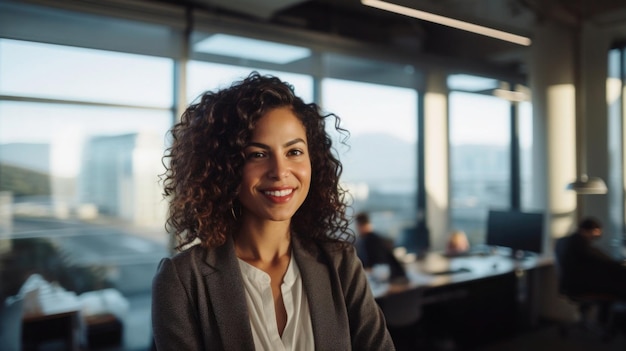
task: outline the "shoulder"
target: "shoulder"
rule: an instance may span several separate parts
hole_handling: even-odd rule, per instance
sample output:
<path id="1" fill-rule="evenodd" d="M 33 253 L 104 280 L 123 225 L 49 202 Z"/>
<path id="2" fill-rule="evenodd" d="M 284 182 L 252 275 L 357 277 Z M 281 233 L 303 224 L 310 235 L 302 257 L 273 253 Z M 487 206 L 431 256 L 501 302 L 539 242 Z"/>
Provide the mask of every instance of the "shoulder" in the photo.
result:
<path id="1" fill-rule="evenodd" d="M 330 241 L 308 240 L 297 238 L 298 239 L 293 241 L 293 248 L 297 251 L 298 255 L 313 257 L 317 262 L 325 262 L 334 266 L 338 266 L 347 261 L 358 260 L 356 253 L 356 246 L 348 242 Z"/>
<path id="2" fill-rule="evenodd" d="M 558 247 L 563 247 L 569 243 L 572 239 L 573 234 L 569 234 L 571 235 L 566 235 L 556 239 L 555 244 Z"/>
<path id="3" fill-rule="evenodd" d="M 204 270 L 211 269 L 211 268 L 207 263 L 211 261 L 210 258 L 215 256 L 215 251 L 218 249 L 207 249 L 199 245 L 195 245 L 173 255 L 173 256 L 164 258 L 159 262 L 157 275 L 164 275 L 172 274 L 183 280 L 191 279 L 193 275 L 199 274 L 204 275 L 208 273 Z"/>
<path id="4" fill-rule="evenodd" d="M 341 243 L 323 242 L 315 242 L 306 246 L 298 244 L 294 245 L 295 253 L 304 278 L 316 286 L 321 280 L 330 279 L 331 283 L 338 294 L 344 295 L 353 290 L 355 284 L 364 278 L 361 261 L 356 254 L 356 250 L 353 244 L 347 243 L 341 245 Z"/>
<path id="5" fill-rule="evenodd" d="M 584 237 L 580 234 L 576 232 L 567 237 L 567 239 L 566 244 L 572 247 L 583 248 L 589 247 L 591 246 L 589 240 Z"/>
<path id="6" fill-rule="evenodd" d="M 361 262 L 357 255 L 355 246 L 349 243 L 339 243 L 325 242 L 317 244 L 319 249 L 327 260 L 329 265 L 332 266 L 334 271 L 341 276 L 345 275 L 352 276 L 355 270 L 360 269 L 361 265 Z"/>
<path id="7" fill-rule="evenodd" d="M 317 245 L 318 249 L 333 260 L 339 260 L 349 259 L 356 256 L 356 247 L 348 242 L 319 242 Z"/>
<path id="8" fill-rule="evenodd" d="M 168 258 L 163 259 L 166 261 L 169 261 L 177 267 L 188 267 L 198 260 L 203 258 L 204 256 L 208 254 L 208 250 L 204 249 L 199 245 L 195 245 L 190 247 L 183 251 L 179 252 Z"/>
<path id="9" fill-rule="evenodd" d="M 585 239 L 576 232 L 570 234 L 557 239 L 556 244 L 558 245 L 565 246 L 569 246 L 581 243 Z"/>
<path id="10" fill-rule="evenodd" d="M 183 274 L 183 276 L 189 271 L 195 256 L 194 251 L 197 250 L 193 248 L 189 248 L 189 249 L 175 254 L 169 257 L 162 258 L 158 265 L 157 272 L 154 280 L 170 279 L 173 277 L 178 277 L 179 280 Z"/>
<path id="11" fill-rule="evenodd" d="M 380 233 L 376 232 L 372 232 L 364 237 L 368 239 L 368 240 L 374 243 L 379 243 L 384 242 L 385 239 L 383 237 Z"/>

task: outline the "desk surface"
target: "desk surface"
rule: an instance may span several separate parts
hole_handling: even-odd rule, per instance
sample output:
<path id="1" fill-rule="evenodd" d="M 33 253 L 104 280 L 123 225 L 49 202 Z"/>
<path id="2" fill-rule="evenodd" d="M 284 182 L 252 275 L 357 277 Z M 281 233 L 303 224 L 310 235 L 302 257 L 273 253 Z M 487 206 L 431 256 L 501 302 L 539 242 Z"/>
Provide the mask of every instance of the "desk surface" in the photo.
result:
<path id="1" fill-rule="evenodd" d="M 551 257 L 540 256 L 517 259 L 499 254 L 478 254 L 465 256 L 447 257 L 437 252 L 431 252 L 424 257 L 415 261 L 406 263 L 408 282 L 400 284 L 378 284 L 370 278 L 372 290 L 385 316 L 401 314 L 408 310 L 407 299 L 415 299 L 421 309 L 422 326 L 428 338 L 443 334 L 454 341 L 461 349 L 477 347 L 501 338 L 513 337 L 520 327 L 533 325 L 538 315 L 538 301 L 535 294 L 538 282 L 543 273 L 543 267 L 550 268 L 553 262 Z M 447 271 L 455 271 L 462 268 L 468 269 L 457 273 L 436 274 Z"/>
<path id="2" fill-rule="evenodd" d="M 75 294 L 62 291 L 41 291 L 43 292 L 31 293 L 26 295 L 23 319 L 26 320 L 31 320 L 42 319 L 66 314 L 79 313 L 81 310 L 81 303 Z"/>
<path id="3" fill-rule="evenodd" d="M 517 259 L 497 254 L 482 254 L 454 257 L 447 257 L 439 252 L 431 252 L 421 259 L 405 263 L 408 281 L 407 283 L 378 283 L 370 277 L 370 285 L 375 298 L 380 298 L 395 293 L 422 287 L 427 289 L 483 279 L 518 271 L 522 272 L 527 270 L 552 265 L 553 257 L 545 256 L 528 257 L 523 259 Z"/>

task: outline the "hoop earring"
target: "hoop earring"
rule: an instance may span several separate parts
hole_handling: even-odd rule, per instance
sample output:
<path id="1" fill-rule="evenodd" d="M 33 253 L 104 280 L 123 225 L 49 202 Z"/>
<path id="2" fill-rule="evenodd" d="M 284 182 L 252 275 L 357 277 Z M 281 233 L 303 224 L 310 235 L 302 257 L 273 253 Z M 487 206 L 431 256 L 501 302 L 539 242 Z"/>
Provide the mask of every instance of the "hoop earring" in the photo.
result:
<path id="1" fill-rule="evenodd" d="M 231 214 L 234 220 L 237 221 L 238 221 L 238 217 L 241 217 L 242 211 L 241 212 L 241 207 L 237 207 L 239 208 L 238 215 L 235 212 L 235 205 L 234 203 L 231 207 Z"/>
<path id="2" fill-rule="evenodd" d="M 231 211 L 232 217 L 233 217 L 236 222 L 238 219 L 234 211 L 234 207 L 232 205 L 231 207 Z"/>

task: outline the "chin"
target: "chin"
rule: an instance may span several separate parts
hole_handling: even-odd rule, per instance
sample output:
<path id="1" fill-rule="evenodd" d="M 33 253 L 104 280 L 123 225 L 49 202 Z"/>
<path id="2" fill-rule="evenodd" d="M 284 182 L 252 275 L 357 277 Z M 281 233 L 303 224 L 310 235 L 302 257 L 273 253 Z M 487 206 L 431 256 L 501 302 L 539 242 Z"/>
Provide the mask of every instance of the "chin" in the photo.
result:
<path id="1" fill-rule="evenodd" d="M 286 214 L 284 215 L 273 215 L 269 216 L 269 218 L 270 220 L 278 222 L 289 221 L 293 218 L 293 214 Z"/>

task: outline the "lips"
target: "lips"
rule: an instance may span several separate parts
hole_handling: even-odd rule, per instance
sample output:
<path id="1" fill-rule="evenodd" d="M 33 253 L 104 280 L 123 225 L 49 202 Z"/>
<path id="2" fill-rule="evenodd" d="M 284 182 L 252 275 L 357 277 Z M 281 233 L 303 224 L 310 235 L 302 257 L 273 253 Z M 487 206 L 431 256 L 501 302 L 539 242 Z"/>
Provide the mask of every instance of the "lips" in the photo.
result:
<path id="1" fill-rule="evenodd" d="M 283 203 L 287 202 L 293 197 L 294 193 L 294 189 L 292 188 L 287 188 L 285 189 L 270 189 L 262 191 L 263 194 L 274 203 Z"/>
<path id="2" fill-rule="evenodd" d="M 264 194 L 275 197 L 283 197 L 289 195 L 293 192 L 293 189 L 284 189 L 282 190 L 272 190 L 264 191 Z"/>

